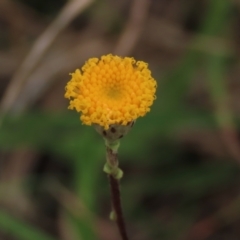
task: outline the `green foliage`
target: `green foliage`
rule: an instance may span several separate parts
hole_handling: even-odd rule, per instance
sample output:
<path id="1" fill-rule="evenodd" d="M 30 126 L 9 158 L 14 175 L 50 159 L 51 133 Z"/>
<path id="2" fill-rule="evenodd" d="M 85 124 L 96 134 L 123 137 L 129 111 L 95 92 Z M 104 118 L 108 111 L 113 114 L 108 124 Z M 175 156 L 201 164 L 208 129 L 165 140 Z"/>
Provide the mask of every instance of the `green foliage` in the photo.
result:
<path id="1" fill-rule="evenodd" d="M 123 199 L 125 211 L 134 222 L 148 231 L 153 231 L 152 238 L 157 240 L 161 235 L 166 239 L 176 239 L 196 218 L 198 208 L 200 204 L 199 200 L 211 192 L 216 192 L 233 185 L 238 178 L 239 170 L 237 166 L 228 159 L 205 159 L 199 163 L 193 156 L 185 162 L 182 147 L 175 138 L 181 132 L 195 129 L 199 131 L 210 130 L 216 130 L 221 119 L 226 119 L 221 126 L 227 126 L 233 122 L 233 116 L 228 112 L 224 103 L 227 99 L 226 80 L 227 59 L 231 57 L 227 54 L 218 54 L 210 52 L 205 53 L 193 48 L 202 39 L 197 39 L 192 42 L 192 47 L 182 59 L 177 68 L 160 80 L 156 101 L 150 113 L 145 117 L 138 120 L 129 134 L 122 140 L 120 150 L 120 164 L 122 169 L 129 169 L 130 174 L 126 171 L 122 181 L 123 189 Z M 108 191 L 107 181 L 103 181 L 104 174 L 102 170 L 105 161 L 104 144 L 100 136 L 91 128 L 81 125 L 78 114 L 67 112 L 51 114 L 42 112 L 29 112 L 17 117 L 8 116 L 4 119 L 0 136 L 0 150 L 7 152 L 14 149 L 31 148 L 41 151 L 47 151 L 56 156 L 61 156 L 61 160 L 66 159 L 73 172 L 72 177 L 75 193 L 89 210 L 93 212 L 99 212 L 99 196 L 104 199 Z M 199 33 L 211 37 L 226 35 L 226 27 L 231 23 L 229 18 L 232 7 L 230 1 L 225 0 L 221 1 L 211 0 Z M 194 76 L 200 67 L 206 74 L 205 82 L 213 102 L 217 107 L 217 114 L 205 110 L 190 107 L 186 102 L 187 94 Z M 153 210 L 142 204 L 144 198 L 152 199 L 170 196 L 178 195 L 171 223 L 168 227 L 162 220 L 162 228 L 153 215 Z M 11 217 L 4 212 L 0 212 L 0 228 L 5 231 L 10 232 L 20 239 L 52 239 L 33 228 Z M 77 217 L 69 212 L 69 220 L 77 230 L 82 239 L 96 239 L 93 222 L 83 217 Z M 218 108 L 223 105 L 223 110 Z"/>
<path id="2" fill-rule="evenodd" d="M 4 211 L 0 211 L 0 227 L 4 232 L 10 236 L 14 236 L 16 239 L 23 240 L 33 240 L 31 239 L 40 240 L 55 240 L 57 239 L 49 236 L 50 235 L 45 234 L 32 226 L 28 224 L 24 223 L 19 219 L 15 218 Z"/>

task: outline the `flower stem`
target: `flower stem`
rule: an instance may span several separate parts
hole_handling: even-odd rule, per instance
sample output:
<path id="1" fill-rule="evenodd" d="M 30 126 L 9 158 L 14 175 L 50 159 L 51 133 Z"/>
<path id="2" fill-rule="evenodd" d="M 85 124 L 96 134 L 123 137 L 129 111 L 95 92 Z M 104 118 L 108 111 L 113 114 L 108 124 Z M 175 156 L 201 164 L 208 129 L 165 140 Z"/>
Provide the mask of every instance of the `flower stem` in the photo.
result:
<path id="1" fill-rule="evenodd" d="M 121 169 L 118 168 L 118 162 L 117 149 L 113 149 L 108 145 L 106 145 L 107 158 L 107 162 L 105 166 L 104 171 L 108 174 L 110 186 L 111 194 L 111 199 L 113 211 L 113 218 L 115 218 L 118 228 L 119 232 L 121 236 L 122 240 L 129 240 L 129 239 L 127 235 L 125 223 L 121 204 L 120 187 L 119 181 L 123 174 L 121 170 Z"/>
<path id="2" fill-rule="evenodd" d="M 111 198 L 114 211 L 116 215 L 116 221 L 122 240 L 129 240 L 128 236 L 127 235 L 124 219 L 122 210 L 120 194 L 119 184 L 119 180 L 114 178 L 112 175 L 109 175 L 109 179 L 111 191 Z"/>

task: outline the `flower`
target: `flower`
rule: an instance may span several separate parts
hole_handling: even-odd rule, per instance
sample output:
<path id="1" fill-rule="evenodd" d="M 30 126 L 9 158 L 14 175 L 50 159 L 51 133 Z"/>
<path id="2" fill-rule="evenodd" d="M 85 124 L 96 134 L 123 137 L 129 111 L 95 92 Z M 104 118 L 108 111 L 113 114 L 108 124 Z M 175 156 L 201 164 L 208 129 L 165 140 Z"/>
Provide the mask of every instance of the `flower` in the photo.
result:
<path id="1" fill-rule="evenodd" d="M 94 58 L 89 59 L 81 69 L 77 69 L 74 73 L 70 74 L 72 76 L 71 80 L 67 83 L 65 97 L 71 100 L 70 101 L 69 109 L 76 109 L 77 112 L 81 112 L 81 121 L 87 125 L 96 124 L 101 126 L 107 130 L 111 124 L 127 125 L 130 122 L 136 120 L 138 117 L 143 116 L 150 111 L 150 107 L 155 99 L 156 85 L 157 87 L 156 81 L 152 78 L 151 73 L 146 63 L 142 61 L 136 61 L 135 58 L 114 56 L 109 54 L 101 57 L 100 59 Z"/>

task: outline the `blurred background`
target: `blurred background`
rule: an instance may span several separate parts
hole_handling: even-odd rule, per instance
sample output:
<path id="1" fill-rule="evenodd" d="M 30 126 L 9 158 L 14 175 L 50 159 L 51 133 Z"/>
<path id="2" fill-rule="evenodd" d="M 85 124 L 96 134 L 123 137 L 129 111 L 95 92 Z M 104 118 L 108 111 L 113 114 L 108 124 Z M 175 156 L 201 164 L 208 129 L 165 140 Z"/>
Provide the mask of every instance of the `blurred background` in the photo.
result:
<path id="1" fill-rule="evenodd" d="M 105 150 L 103 140 L 92 127 L 82 126 L 77 112 L 67 110 L 68 100 L 64 99 L 64 87 L 70 78 L 69 73 L 82 66 L 88 58 L 110 53 L 132 57 L 149 63 L 154 78 L 158 81 L 157 99 L 148 115 L 139 119 L 130 133 L 122 141 L 119 155 L 121 168 L 126 172 L 121 182 L 123 206 L 130 240 L 240 240 L 240 143 L 239 135 L 240 97 L 240 0 L 234 0 L 100 0 L 0 0 L 0 179 L 0 240 L 107 240 L 120 239 L 115 225 L 108 218 L 111 207 L 107 177 L 102 170 L 105 160 Z"/>

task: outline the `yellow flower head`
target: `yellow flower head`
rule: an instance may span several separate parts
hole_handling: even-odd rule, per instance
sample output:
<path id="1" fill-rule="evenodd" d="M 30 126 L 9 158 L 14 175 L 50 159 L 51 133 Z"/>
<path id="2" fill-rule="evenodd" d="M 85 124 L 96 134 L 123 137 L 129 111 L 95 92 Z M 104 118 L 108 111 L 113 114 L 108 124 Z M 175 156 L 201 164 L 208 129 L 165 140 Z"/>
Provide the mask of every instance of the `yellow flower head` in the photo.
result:
<path id="1" fill-rule="evenodd" d="M 81 120 L 85 125 L 97 124 L 107 129 L 113 124 L 125 125 L 141 116 L 143 116 L 148 112 L 155 98 L 156 86 L 156 81 L 152 78 L 151 73 L 147 66 L 147 64 L 141 61 L 135 61 L 134 58 L 114 56 L 110 54 L 101 57 L 100 59 L 96 58 L 89 59 L 82 68 L 82 72 L 78 69 L 70 75 L 72 76 L 71 80 L 67 83 L 65 97 L 70 99 L 69 109 L 75 109 L 79 112 L 81 112 Z"/>

